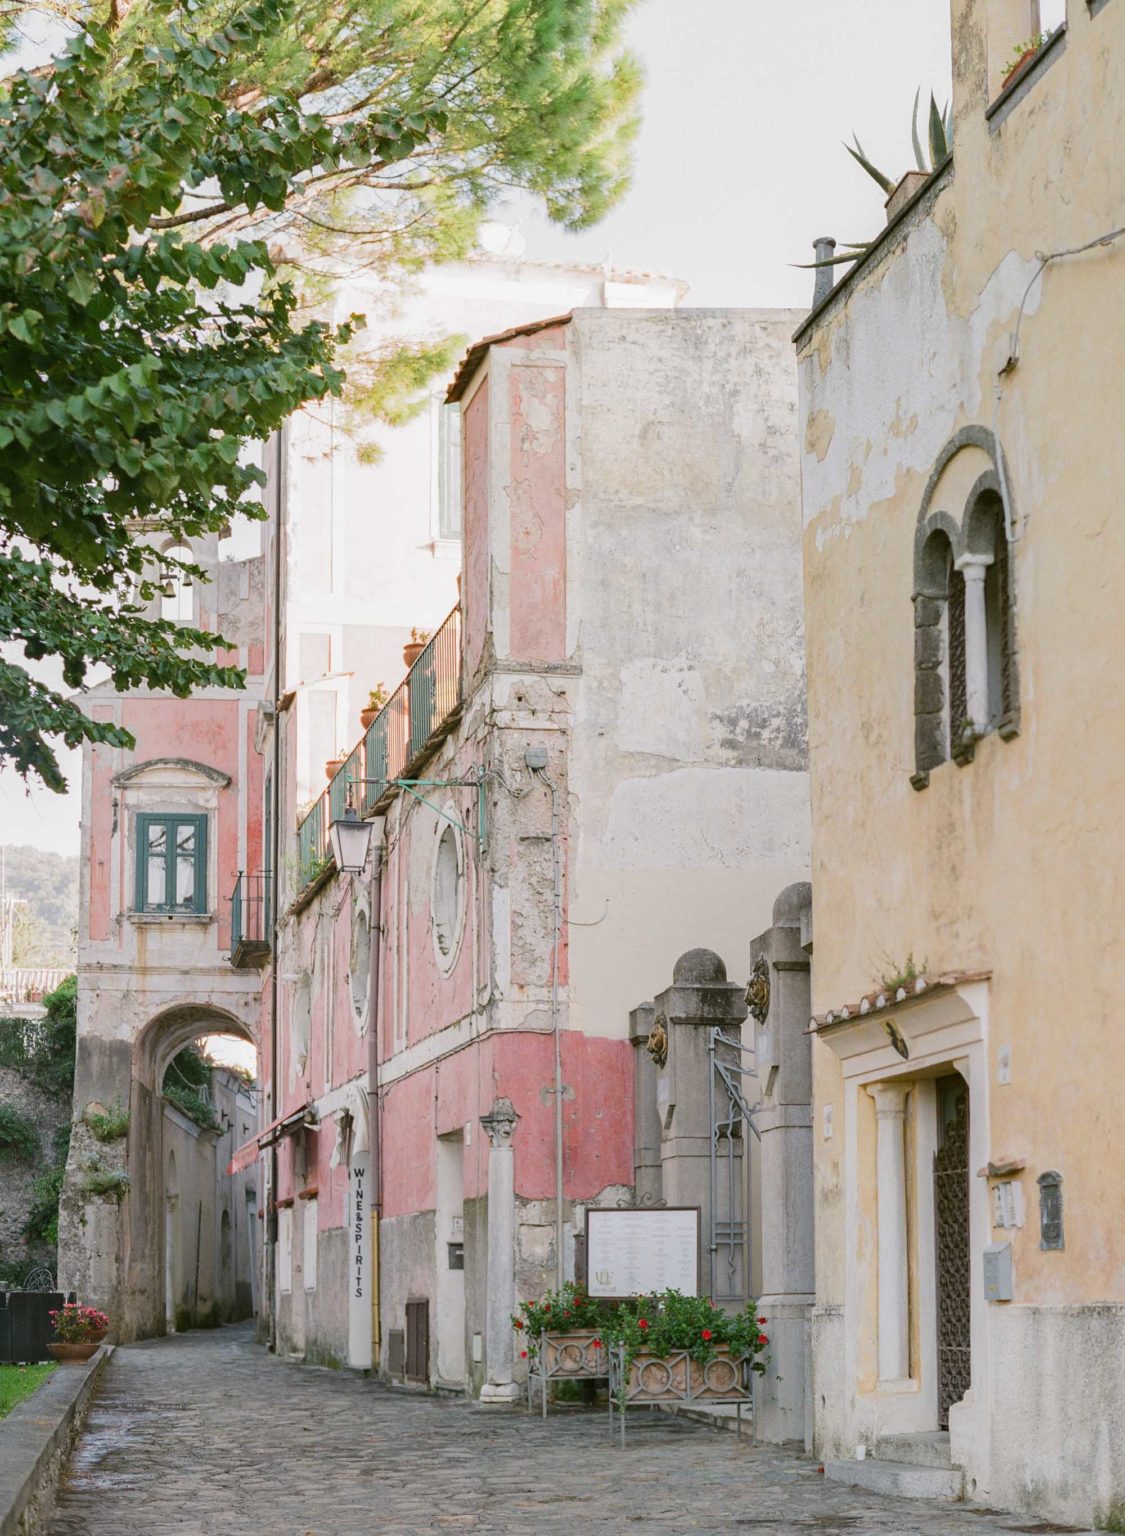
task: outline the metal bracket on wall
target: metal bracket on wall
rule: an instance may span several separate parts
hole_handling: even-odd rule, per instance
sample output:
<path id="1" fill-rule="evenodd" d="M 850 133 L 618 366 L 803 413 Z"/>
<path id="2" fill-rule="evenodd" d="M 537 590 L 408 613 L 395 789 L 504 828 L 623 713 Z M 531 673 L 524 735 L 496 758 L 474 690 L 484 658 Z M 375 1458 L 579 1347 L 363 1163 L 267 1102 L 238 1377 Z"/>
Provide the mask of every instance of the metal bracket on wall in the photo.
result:
<path id="1" fill-rule="evenodd" d="M 349 778 L 348 785 L 375 785 L 385 789 L 390 786 L 397 786 L 467 836 L 475 838 L 482 849 L 485 845 L 485 804 L 484 791 L 486 776 L 484 770 L 479 770 L 475 776 L 460 780 L 443 781 L 397 778 L 387 779 Z M 417 792 L 419 788 L 438 788 L 447 789 L 465 787 L 476 789 L 478 806 L 477 827 L 475 831 Z"/>

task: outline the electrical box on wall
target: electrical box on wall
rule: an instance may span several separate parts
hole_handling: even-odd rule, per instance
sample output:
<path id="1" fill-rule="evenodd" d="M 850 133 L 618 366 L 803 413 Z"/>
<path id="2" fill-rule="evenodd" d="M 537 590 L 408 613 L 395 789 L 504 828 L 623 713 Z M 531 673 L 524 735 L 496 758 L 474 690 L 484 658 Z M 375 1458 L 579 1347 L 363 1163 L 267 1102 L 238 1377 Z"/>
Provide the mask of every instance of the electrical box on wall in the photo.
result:
<path id="1" fill-rule="evenodd" d="M 1002 1302 L 1011 1301 L 1013 1297 L 1013 1278 L 1011 1245 L 1007 1243 L 997 1243 L 986 1246 L 983 1256 L 985 1299 L 990 1302 Z"/>

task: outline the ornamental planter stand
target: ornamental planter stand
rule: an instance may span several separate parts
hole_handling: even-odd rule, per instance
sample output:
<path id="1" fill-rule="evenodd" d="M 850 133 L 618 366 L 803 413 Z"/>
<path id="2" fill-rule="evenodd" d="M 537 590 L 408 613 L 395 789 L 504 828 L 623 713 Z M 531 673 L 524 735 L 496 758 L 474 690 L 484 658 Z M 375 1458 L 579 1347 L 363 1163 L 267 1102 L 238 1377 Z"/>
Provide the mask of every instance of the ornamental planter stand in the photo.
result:
<path id="1" fill-rule="evenodd" d="M 600 1334 L 592 1330 L 578 1330 L 567 1333 L 540 1333 L 536 1358 L 529 1364 L 528 1387 L 528 1408 L 532 1407 L 533 1381 L 537 1380 L 540 1385 L 542 1418 L 547 1418 L 548 1384 L 553 1381 L 589 1381 L 606 1380 L 610 1375 L 609 1352 L 601 1343 L 594 1345 Z"/>
<path id="2" fill-rule="evenodd" d="M 742 1407 L 751 1403 L 752 1355 L 733 1357 L 721 1347 L 710 1360 L 701 1364 L 693 1360 L 687 1351 L 671 1351 L 664 1357 L 639 1352 L 632 1357 L 626 1379 L 624 1345 L 615 1345 L 609 1349 L 609 1417 L 611 1438 L 613 1433 L 615 1407 L 620 1419 L 621 1448 L 625 1445 L 626 1410 L 632 1406 L 668 1404 L 689 1407 L 700 1405 L 736 1405 L 738 1430 L 741 1436 Z"/>

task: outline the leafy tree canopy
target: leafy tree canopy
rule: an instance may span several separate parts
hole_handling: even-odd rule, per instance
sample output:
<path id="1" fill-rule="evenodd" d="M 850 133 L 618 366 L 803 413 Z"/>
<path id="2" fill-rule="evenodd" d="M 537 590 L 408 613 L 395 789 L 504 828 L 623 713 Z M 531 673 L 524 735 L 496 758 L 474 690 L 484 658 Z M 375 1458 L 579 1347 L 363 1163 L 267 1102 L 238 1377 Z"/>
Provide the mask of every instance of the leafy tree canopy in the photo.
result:
<path id="1" fill-rule="evenodd" d="M 263 478 L 241 452 L 305 403 L 342 391 L 342 355 L 355 327 L 302 317 L 292 271 L 279 280 L 278 255 L 322 284 L 342 257 L 390 283 L 432 261 L 463 254 L 490 199 L 516 187 L 541 195 L 552 217 L 575 228 L 598 219 L 625 187 L 639 74 L 618 40 L 631 0 L 259 0 L 234 12 L 227 0 L 116 0 L 96 17 L 78 0 L 55 5 L 78 27 L 65 52 L 44 70 L 12 76 L 0 98 L 0 641 L 21 643 L 25 658 L 58 657 L 67 688 L 81 688 L 91 667 L 106 667 L 117 690 L 146 686 L 184 696 L 199 685 L 242 686 L 243 674 L 214 660 L 222 638 L 154 617 L 161 584 L 179 570 L 204 574 L 158 551 L 224 528 Z M 64 789 L 51 738 L 133 745 L 124 728 L 87 718 L 77 703 L 32 676 L 7 647 L 0 660 L 0 760 Z M 380 358 L 363 380 L 362 403 L 387 422 L 403 418 L 402 392 L 448 359 L 440 344 Z"/>

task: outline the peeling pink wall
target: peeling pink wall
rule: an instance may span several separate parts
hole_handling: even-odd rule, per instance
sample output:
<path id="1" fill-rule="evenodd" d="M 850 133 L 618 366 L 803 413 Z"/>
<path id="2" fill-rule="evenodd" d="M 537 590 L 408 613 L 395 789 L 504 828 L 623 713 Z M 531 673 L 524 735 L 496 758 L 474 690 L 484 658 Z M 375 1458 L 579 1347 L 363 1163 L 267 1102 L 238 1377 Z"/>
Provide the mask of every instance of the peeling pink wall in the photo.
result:
<path id="1" fill-rule="evenodd" d="M 469 1124 L 471 1139 L 464 1160 L 465 1199 L 486 1194 L 489 1144 L 479 1120 L 499 1095 L 510 1098 L 520 1117 L 513 1142 L 516 1194 L 525 1199 L 551 1199 L 555 1190 L 553 1105 L 542 1092 L 553 1085 L 553 1042 L 549 1033 L 512 1032 L 494 1035 L 388 1087 L 383 1100 L 383 1215 L 388 1218 L 436 1208 L 436 1139 Z M 612 1184 L 632 1185 L 633 1047 L 626 1041 L 587 1037 L 568 1030 L 562 1038 L 563 1077 L 575 1094 L 565 1105 L 564 1136 L 565 1189 L 568 1199 L 587 1200 Z"/>
<path id="2" fill-rule="evenodd" d="M 105 942 L 111 938 L 110 903 L 111 881 L 117 876 L 111 865 L 115 791 L 112 782 L 114 749 L 105 745 L 96 745 L 91 749 L 92 769 L 91 794 L 89 803 L 84 808 L 89 823 L 90 843 L 88 932 L 92 941 Z M 92 709 L 93 719 L 103 723 L 112 721 L 114 713 L 113 707 L 98 705 Z"/>
<path id="3" fill-rule="evenodd" d="M 489 381 L 486 377 L 463 412 L 462 433 L 463 479 L 463 569 L 462 584 L 464 664 L 466 678 L 472 678 L 483 654 L 488 626 L 490 550 L 489 489 Z"/>
<path id="4" fill-rule="evenodd" d="M 557 660 L 565 656 L 566 618 L 565 367 L 514 365 L 510 370 L 509 401 L 511 431 L 510 488 L 510 609 L 509 654 L 522 659 Z"/>

